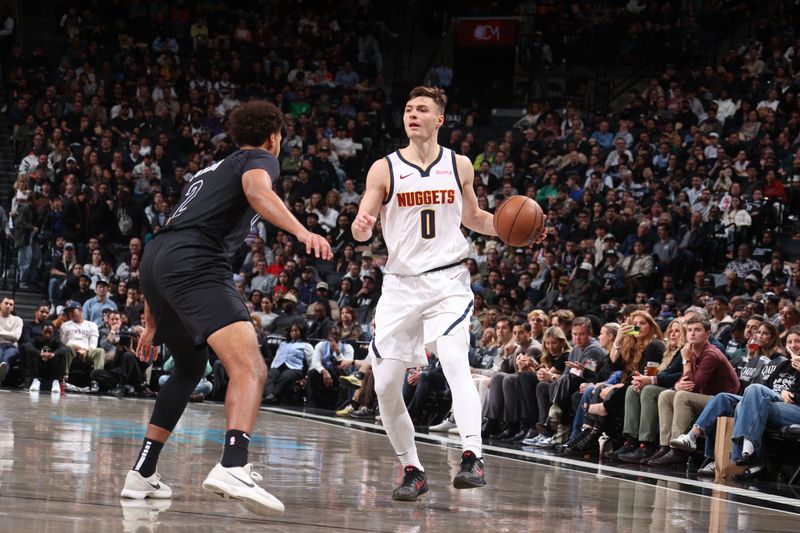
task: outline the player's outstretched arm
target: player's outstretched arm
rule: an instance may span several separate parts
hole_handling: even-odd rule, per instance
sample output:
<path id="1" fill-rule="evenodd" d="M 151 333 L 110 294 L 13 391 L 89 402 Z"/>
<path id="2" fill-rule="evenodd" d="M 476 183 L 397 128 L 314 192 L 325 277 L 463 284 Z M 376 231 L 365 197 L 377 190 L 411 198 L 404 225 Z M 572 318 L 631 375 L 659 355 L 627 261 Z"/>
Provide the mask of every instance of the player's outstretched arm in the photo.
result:
<path id="1" fill-rule="evenodd" d="M 495 236 L 497 235 L 493 225 L 493 215 L 486 211 L 480 209 L 473 187 L 474 177 L 474 169 L 468 157 L 460 155 L 456 155 L 456 161 L 458 173 L 462 186 L 462 198 L 463 202 L 462 211 L 462 224 L 469 229 L 484 235 Z"/>
<path id="2" fill-rule="evenodd" d="M 359 211 L 351 226 L 353 236 L 357 241 L 362 242 L 369 240 L 372 236 L 372 231 L 380 211 L 381 205 L 388 193 L 389 169 L 387 159 L 379 159 L 373 163 L 368 172 L 366 182 L 366 187 L 359 206 Z"/>
<path id="3" fill-rule="evenodd" d="M 313 251 L 316 257 L 329 261 L 332 257 L 332 252 L 329 244 L 324 237 L 310 232 L 298 221 L 272 189 L 270 176 L 264 169 L 251 169 L 244 173 L 242 177 L 243 190 L 248 201 L 255 211 L 268 222 L 288 232 L 297 237 L 299 241 L 305 245 L 307 254 Z"/>

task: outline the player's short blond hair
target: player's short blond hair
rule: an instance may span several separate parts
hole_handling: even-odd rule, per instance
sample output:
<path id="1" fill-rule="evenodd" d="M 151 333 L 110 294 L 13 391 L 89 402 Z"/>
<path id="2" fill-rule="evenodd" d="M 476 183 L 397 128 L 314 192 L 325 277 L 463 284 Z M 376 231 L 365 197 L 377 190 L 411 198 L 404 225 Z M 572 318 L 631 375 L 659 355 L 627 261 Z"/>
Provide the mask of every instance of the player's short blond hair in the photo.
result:
<path id="1" fill-rule="evenodd" d="M 447 103 L 447 97 L 443 89 L 438 87 L 418 86 L 410 90 L 408 101 L 418 97 L 427 97 L 432 99 L 439 107 L 441 112 L 443 113 Z"/>

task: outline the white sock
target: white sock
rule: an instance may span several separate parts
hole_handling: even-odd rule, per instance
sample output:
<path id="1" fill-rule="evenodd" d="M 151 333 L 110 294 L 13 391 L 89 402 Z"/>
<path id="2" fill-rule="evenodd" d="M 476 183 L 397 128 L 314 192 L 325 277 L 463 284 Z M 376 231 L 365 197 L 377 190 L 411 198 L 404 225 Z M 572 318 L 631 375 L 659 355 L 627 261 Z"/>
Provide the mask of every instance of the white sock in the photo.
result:
<path id="1" fill-rule="evenodd" d="M 413 466 L 419 470 L 424 472 L 424 468 L 422 466 L 417 453 L 416 447 L 414 445 L 413 449 L 403 454 L 396 454 L 401 463 L 404 468 L 408 466 Z"/>
<path id="2" fill-rule="evenodd" d="M 481 424 L 482 418 L 480 397 L 472 379 L 469 367 L 468 358 L 469 341 L 465 327 L 460 329 L 451 335 L 440 337 L 437 341 L 437 354 L 451 391 L 453 413 L 462 441 L 463 451 L 473 451 L 476 457 L 482 458 Z"/>
<path id="3" fill-rule="evenodd" d="M 375 390 L 380 410 L 381 422 L 384 427 L 397 456 L 404 467 L 413 466 L 424 472 L 424 470 L 419 460 L 414 440 L 414 428 L 403 399 L 402 390 L 406 371 L 407 363 L 399 360 L 382 358 L 376 359 L 376 363 L 373 367 L 373 374 L 375 382 Z"/>
<path id="4" fill-rule="evenodd" d="M 755 450 L 754 445 L 751 441 L 747 439 L 743 439 L 742 448 L 742 452 L 744 456 L 744 454 L 751 455 L 753 454 Z"/>

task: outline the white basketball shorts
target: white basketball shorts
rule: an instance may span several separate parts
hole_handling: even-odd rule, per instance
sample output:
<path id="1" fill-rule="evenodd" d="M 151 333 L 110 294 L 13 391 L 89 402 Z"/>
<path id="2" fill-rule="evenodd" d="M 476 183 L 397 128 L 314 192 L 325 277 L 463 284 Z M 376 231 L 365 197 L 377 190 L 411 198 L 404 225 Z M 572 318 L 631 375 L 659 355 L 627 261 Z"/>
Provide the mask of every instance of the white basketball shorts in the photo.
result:
<path id="1" fill-rule="evenodd" d="M 470 275 L 463 263 L 446 269 L 414 276 L 386 275 L 383 280 L 382 293 L 377 305 L 375 317 L 375 332 L 368 351 L 375 358 L 397 359 L 409 362 L 409 367 L 427 365 L 425 346 L 443 336 L 456 334 L 465 329 L 469 339 L 468 330 L 474 299 L 470 286 Z"/>

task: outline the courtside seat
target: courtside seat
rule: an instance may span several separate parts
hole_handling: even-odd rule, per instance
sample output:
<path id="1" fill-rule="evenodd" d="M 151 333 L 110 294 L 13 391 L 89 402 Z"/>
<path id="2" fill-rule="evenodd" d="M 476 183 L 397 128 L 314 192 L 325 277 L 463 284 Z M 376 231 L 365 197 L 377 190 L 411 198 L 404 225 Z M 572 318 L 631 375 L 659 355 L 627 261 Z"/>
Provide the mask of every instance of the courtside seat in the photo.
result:
<path id="1" fill-rule="evenodd" d="M 449 386 L 443 390 L 434 391 L 429 398 L 428 404 L 423 411 L 419 422 L 419 426 L 424 427 L 429 427 L 438 424 L 443 421 L 446 416 L 450 413 L 452 404 L 452 398 Z"/>
<path id="2" fill-rule="evenodd" d="M 20 386 L 23 380 L 23 374 L 21 361 L 21 357 L 18 357 L 12 361 L 9 367 L 9 370 L 3 383 L 3 386 L 14 388 Z"/>
<path id="3" fill-rule="evenodd" d="M 765 441 L 768 462 L 778 470 L 785 466 L 790 468 L 792 472 L 788 482 L 791 486 L 800 476 L 800 424 L 792 424 L 773 429 L 767 429 L 765 436 Z"/>
<path id="4" fill-rule="evenodd" d="M 779 434 L 782 438 L 796 440 L 800 440 L 800 424 L 791 424 L 780 428 Z"/>

